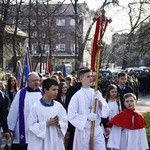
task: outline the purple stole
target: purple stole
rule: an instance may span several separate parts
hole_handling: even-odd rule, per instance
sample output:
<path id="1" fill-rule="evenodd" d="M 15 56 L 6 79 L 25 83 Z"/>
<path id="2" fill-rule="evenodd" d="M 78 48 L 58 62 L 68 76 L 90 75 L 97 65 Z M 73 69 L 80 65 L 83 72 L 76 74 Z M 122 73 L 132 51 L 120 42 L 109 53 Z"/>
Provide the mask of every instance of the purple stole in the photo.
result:
<path id="1" fill-rule="evenodd" d="M 26 93 L 27 87 L 26 87 L 22 89 L 21 89 L 20 93 L 19 102 L 19 135 L 20 139 L 19 137 L 20 141 L 20 145 L 25 145 L 26 144 L 25 131 L 24 115 L 24 101 Z M 42 95 L 43 95 L 43 91 L 41 90 L 40 90 Z"/>

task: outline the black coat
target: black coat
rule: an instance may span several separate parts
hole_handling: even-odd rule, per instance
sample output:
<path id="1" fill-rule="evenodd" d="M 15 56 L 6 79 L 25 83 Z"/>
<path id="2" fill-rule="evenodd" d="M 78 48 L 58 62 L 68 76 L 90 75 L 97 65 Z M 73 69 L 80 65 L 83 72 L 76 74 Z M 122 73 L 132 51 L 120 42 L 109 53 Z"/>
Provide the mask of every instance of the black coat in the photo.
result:
<path id="1" fill-rule="evenodd" d="M 5 134 L 5 132 L 8 132 L 7 115 L 8 113 L 8 99 L 4 94 L 3 96 L 2 92 L 0 92 L 0 123 Z"/>
<path id="2" fill-rule="evenodd" d="M 124 94 L 131 93 L 133 93 L 133 90 L 130 86 L 126 85 L 123 89 L 119 89 L 121 88 L 117 85 L 117 90 L 119 98 L 120 98 L 121 106 L 122 109 L 125 109 L 124 102 L 123 103 L 123 98 Z"/>
<path id="3" fill-rule="evenodd" d="M 79 90 L 80 90 L 80 89 L 82 86 L 81 82 L 77 83 L 75 84 L 77 85 L 71 86 L 69 87 L 66 94 L 66 99 L 65 108 L 67 111 L 69 103 L 73 95 Z"/>
<path id="4" fill-rule="evenodd" d="M 69 103 L 73 95 L 79 90 L 81 90 L 79 89 L 83 86 L 82 85 L 80 82 L 78 83 L 74 86 L 69 87 L 68 91 L 67 89 L 66 98 L 65 108 L 67 111 Z M 68 125 L 68 132 L 70 132 L 69 140 L 68 143 L 67 150 L 72 150 L 73 146 L 73 142 L 74 136 L 75 128 L 70 122 Z"/>

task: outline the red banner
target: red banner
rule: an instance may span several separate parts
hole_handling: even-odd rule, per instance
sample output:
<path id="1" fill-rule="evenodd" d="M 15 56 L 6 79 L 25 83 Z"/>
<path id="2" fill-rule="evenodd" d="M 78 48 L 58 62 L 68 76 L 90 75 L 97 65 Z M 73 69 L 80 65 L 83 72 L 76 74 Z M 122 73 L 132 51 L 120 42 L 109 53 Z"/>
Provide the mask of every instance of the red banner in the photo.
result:
<path id="1" fill-rule="evenodd" d="M 96 56 L 98 49 L 98 40 L 100 32 L 100 30 L 102 30 L 101 37 L 100 35 L 101 39 L 100 39 L 101 41 L 103 37 L 107 27 L 109 21 L 106 17 L 105 20 L 104 24 L 105 22 L 103 29 L 101 29 L 101 23 L 102 25 L 101 20 L 102 22 L 100 15 L 97 19 L 96 24 L 95 33 L 93 42 L 93 46 L 91 58 L 91 69 L 94 73 L 95 71 L 95 66 Z"/>

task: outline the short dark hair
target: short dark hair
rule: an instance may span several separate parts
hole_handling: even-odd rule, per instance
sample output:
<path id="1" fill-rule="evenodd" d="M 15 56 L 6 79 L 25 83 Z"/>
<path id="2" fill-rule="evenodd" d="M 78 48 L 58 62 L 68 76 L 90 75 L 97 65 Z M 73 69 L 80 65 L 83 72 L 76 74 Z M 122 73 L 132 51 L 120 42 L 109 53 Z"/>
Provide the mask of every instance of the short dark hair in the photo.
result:
<path id="1" fill-rule="evenodd" d="M 92 71 L 88 68 L 86 67 L 82 67 L 84 68 L 80 68 L 78 75 L 78 77 L 80 77 L 84 74 Z"/>
<path id="2" fill-rule="evenodd" d="M 120 74 L 119 72 L 117 76 L 118 78 L 123 77 L 127 77 L 127 74 L 123 72 L 120 72 Z"/>
<path id="3" fill-rule="evenodd" d="M 64 80 L 71 81 L 71 77 L 68 76 L 64 78 L 66 79 Z"/>
<path id="4" fill-rule="evenodd" d="M 123 98 L 124 102 L 126 98 L 132 97 L 136 100 L 137 100 L 136 95 L 132 93 L 128 93 L 124 94 Z"/>
<path id="5" fill-rule="evenodd" d="M 53 85 L 58 86 L 58 82 L 54 79 L 46 78 L 48 79 L 43 80 L 42 85 L 43 91 L 45 90 L 43 89 L 49 90 L 49 88 Z"/>
<path id="6" fill-rule="evenodd" d="M 58 72 L 57 75 L 60 76 L 58 75 L 63 75 L 63 73 L 62 72 Z"/>

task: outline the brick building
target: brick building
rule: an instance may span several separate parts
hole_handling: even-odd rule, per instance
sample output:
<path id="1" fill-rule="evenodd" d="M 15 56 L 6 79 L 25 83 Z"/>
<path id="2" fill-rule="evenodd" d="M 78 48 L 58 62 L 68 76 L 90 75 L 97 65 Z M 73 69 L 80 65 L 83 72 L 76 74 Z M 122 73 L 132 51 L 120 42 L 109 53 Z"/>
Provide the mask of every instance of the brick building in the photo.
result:
<path id="1" fill-rule="evenodd" d="M 78 4 L 78 11 L 75 16 L 74 10 L 72 4 L 41 4 L 37 3 L 39 4 L 22 5 L 19 14 L 18 27 L 29 35 L 25 42 L 25 46 L 28 46 L 30 50 L 33 67 L 33 69 L 36 63 L 37 65 L 37 61 L 45 63 L 46 59 L 46 53 L 48 52 L 50 56 L 52 64 L 53 70 L 59 70 L 63 63 L 70 63 L 75 69 L 75 64 L 79 66 L 78 57 L 79 51 L 82 50 L 82 46 L 84 37 L 87 31 L 87 27 L 91 21 L 91 17 L 89 9 L 86 3 Z M 14 11 L 16 6 L 11 6 L 9 10 L 10 12 L 8 23 L 10 25 L 15 23 L 15 16 L 16 12 Z M 39 58 L 40 54 L 43 55 Z M 90 43 L 92 41 L 87 41 Z"/>

